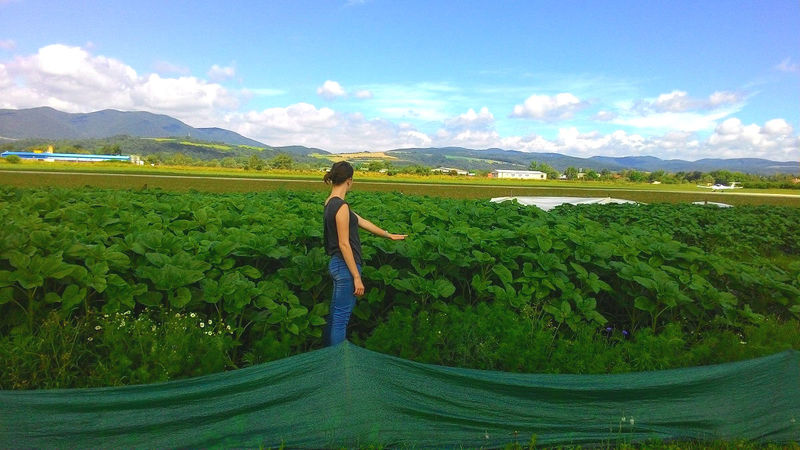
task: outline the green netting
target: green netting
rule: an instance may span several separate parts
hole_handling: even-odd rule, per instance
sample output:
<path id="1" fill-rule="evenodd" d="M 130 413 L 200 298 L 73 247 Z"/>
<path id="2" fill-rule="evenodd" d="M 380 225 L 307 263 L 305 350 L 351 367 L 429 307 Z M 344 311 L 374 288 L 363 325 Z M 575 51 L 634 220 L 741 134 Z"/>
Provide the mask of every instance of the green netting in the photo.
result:
<path id="1" fill-rule="evenodd" d="M 112 388 L 32 391 L 0 391 L 0 448 L 35 447 L 279 447 L 351 447 L 374 444 L 426 447 L 494 447 L 514 442 L 527 443 L 534 434 L 539 444 L 575 444 L 633 442 L 649 439 L 748 440 L 759 442 L 784 442 L 800 440 L 800 352 L 789 351 L 753 360 L 703 367 L 644 373 L 612 375 L 546 375 L 505 373 L 454 368 L 417 363 L 369 351 L 347 343 L 246 369 L 166 383 Z"/>

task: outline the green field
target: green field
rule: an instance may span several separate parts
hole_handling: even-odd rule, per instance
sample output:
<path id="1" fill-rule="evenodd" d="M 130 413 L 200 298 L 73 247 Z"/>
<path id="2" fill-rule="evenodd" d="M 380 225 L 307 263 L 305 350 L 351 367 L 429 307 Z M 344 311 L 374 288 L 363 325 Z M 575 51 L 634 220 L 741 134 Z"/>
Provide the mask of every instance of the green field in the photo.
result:
<path id="1" fill-rule="evenodd" d="M 485 199 L 506 196 L 551 196 L 612 197 L 648 203 L 677 203 L 703 201 L 728 203 L 734 205 L 779 205 L 800 207 L 800 194 L 794 190 L 781 189 L 759 190 L 754 189 L 731 192 L 714 192 L 691 185 L 656 185 L 632 183 L 504 180 L 471 177 L 398 175 L 392 176 L 375 173 L 359 173 L 355 175 L 356 190 L 438 196 L 443 197 Z M 328 188 L 321 182 L 322 172 L 288 170 L 248 171 L 237 169 L 190 167 L 141 167 L 120 163 L 75 164 L 69 163 L 26 162 L 22 164 L 0 163 L 0 184 L 22 187 L 59 186 L 71 187 L 90 186 L 125 189 L 160 188 L 169 190 L 223 192 L 241 192 L 280 189 L 323 190 Z"/>
<path id="2" fill-rule="evenodd" d="M 408 183 L 358 182 L 347 200 L 359 213 L 390 231 L 410 234 L 406 241 L 388 241 L 362 232 L 366 292 L 353 311 L 348 339 L 361 347 L 418 362 L 508 372 L 566 374 L 610 374 L 698 366 L 749 359 L 800 347 L 800 235 L 796 232 L 800 208 L 762 205 L 722 209 L 688 204 L 562 206 L 548 213 L 511 203 L 496 204 L 485 201 L 484 194 L 517 195 L 521 187 Z M 0 172 L 0 371 L 0 389 L 76 388 L 154 383 L 242 368 L 320 348 L 331 288 L 319 221 L 328 187 L 315 179 L 234 178 L 140 174 Z M 689 192 L 616 190 L 624 194 L 661 197 L 699 195 Z M 736 194 L 726 198 L 757 199 L 782 198 Z M 525 187 L 532 192 L 559 193 L 555 188 Z"/>

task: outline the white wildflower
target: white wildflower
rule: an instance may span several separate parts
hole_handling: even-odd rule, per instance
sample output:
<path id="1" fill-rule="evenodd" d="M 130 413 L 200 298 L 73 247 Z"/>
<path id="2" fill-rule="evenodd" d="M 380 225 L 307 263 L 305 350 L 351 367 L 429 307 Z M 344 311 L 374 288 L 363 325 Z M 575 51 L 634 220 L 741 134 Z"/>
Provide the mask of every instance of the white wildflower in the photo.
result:
<path id="1" fill-rule="evenodd" d="M 102 326 L 98 325 L 96 327 L 95 325 L 95 330 L 98 331 L 102 329 Z"/>
<path id="2" fill-rule="evenodd" d="M 89 337 L 86 339 L 90 342 L 93 341 L 93 337 Z"/>
<path id="3" fill-rule="evenodd" d="M 635 421 L 634 418 L 630 418 L 629 420 L 629 424 L 632 425 L 634 425 Z"/>
<path id="4" fill-rule="evenodd" d="M 210 325 L 214 323 L 213 322 L 210 318 L 208 321 L 209 326 Z"/>
<path id="5" fill-rule="evenodd" d="M 745 345 L 748 343 L 745 341 L 740 341 L 740 344 Z"/>
<path id="6" fill-rule="evenodd" d="M 176 313 L 175 316 L 176 318 L 180 318 L 180 313 Z"/>
<path id="7" fill-rule="evenodd" d="M 205 324 L 204 322 L 200 322 L 199 325 L 202 329 L 205 325 Z"/>
<path id="8" fill-rule="evenodd" d="M 231 329 L 230 325 L 227 325 L 226 328 L 229 332 Z"/>
<path id="9" fill-rule="evenodd" d="M 197 317 L 196 316 L 196 313 L 192 312 L 191 314 L 190 312 L 190 317 L 193 318 Z"/>

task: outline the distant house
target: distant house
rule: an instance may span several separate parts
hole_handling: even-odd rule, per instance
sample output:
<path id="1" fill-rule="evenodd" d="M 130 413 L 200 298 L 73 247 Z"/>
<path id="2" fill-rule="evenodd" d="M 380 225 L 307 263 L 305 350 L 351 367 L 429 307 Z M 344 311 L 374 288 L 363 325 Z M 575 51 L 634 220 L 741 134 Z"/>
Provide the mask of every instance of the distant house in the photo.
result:
<path id="1" fill-rule="evenodd" d="M 460 169 L 454 168 L 443 167 L 439 167 L 437 168 L 431 169 L 431 172 L 438 173 L 450 174 L 455 173 L 458 175 L 468 175 L 469 173 L 468 171 Z"/>
<path id="2" fill-rule="evenodd" d="M 539 171 L 518 170 L 498 169 L 490 172 L 490 177 L 496 178 L 517 179 L 522 179 L 547 180 L 547 174 L 543 172 Z"/>

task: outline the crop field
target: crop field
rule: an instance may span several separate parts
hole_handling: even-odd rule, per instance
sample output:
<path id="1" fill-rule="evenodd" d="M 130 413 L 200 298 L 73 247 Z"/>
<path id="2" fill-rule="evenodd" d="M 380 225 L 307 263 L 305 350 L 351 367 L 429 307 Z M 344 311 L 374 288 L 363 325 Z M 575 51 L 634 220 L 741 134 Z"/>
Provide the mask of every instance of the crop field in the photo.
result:
<path id="1" fill-rule="evenodd" d="M 566 373 L 610 373 L 682 367 L 750 358 L 800 346 L 800 234 L 796 233 L 800 209 L 775 206 L 743 206 L 729 209 L 685 204 L 562 206 L 550 213 L 512 203 L 496 204 L 480 200 L 355 191 L 347 199 L 358 213 L 393 232 L 409 233 L 407 241 L 393 242 L 363 234 L 366 294 L 358 303 L 351 321 L 350 340 L 368 348 L 423 362 L 506 371 Z M 158 189 L 24 188 L 2 186 L 0 194 L 0 322 L 0 386 L 12 389 L 117 385 L 174 379 L 251 365 L 320 347 L 331 288 L 322 243 L 321 213 L 325 192 L 280 189 L 260 192 L 175 192 Z"/>
<path id="2" fill-rule="evenodd" d="M 688 203 L 700 201 L 721 202 L 733 205 L 772 205 L 800 207 L 800 196 L 795 193 L 745 192 L 711 192 L 699 189 L 685 191 L 666 189 L 661 186 L 639 185 L 563 184 L 559 182 L 541 183 L 510 182 L 504 179 L 505 184 L 454 183 L 446 178 L 445 182 L 433 177 L 393 178 L 370 176 L 356 179 L 358 189 L 365 191 L 382 192 L 396 192 L 405 194 L 468 199 L 484 199 L 507 196 L 551 196 L 612 197 L 647 203 Z M 159 188 L 167 190 L 186 191 L 193 190 L 211 192 L 247 192 L 280 189 L 322 191 L 328 189 L 321 181 L 320 172 L 304 172 L 280 171 L 265 176 L 233 170 L 229 172 L 173 169 L 156 172 L 130 170 L 130 165 L 105 166 L 88 167 L 96 170 L 92 172 L 41 170 L 36 165 L 34 170 L 0 170 L 0 184 L 21 187 L 45 187 L 50 186 L 79 187 L 88 186 L 123 189 Z"/>

